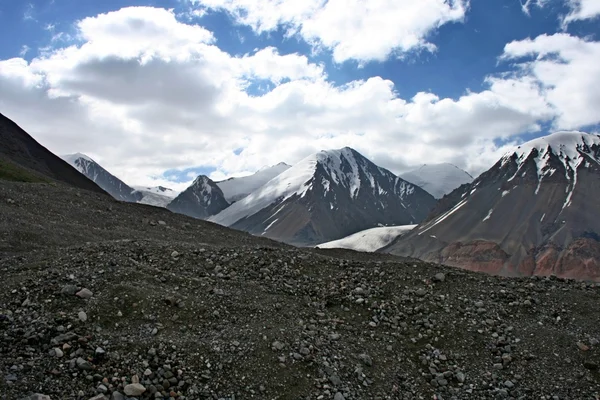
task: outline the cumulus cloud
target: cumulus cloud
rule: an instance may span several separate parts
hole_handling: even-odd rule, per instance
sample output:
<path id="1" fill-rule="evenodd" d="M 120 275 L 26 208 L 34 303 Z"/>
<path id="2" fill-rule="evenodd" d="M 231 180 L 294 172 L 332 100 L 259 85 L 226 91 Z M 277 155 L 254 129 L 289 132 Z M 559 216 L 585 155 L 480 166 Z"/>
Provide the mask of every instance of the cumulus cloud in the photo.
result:
<path id="1" fill-rule="evenodd" d="M 427 36 L 440 26 L 449 23 L 463 21 L 469 0 L 421 0 L 417 1 L 403 0 L 305 0 L 301 1 L 291 0 L 192 0 L 192 4 L 197 4 L 204 9 L 223 10 L 233 16 L 237 23 L 250 26 L 257 33 L 270 32 L 283 25 L 287 30 L 289 35 L 297 34 L 316 47 L 322 47 L 332 50 L 335 61 L 340 62 L 352 59 L 361 62 L 376 60 L 384 60 L 392 54 L 424 49 L 433 51 L 435 46 L 427 40 Z"/>
<path id="2" fill-rule="evenodd" d="M 540 88 L 547 103 L 551 105 L 555 111 L 556 117 L 554 124 L 557 129 L 576 129 L 600 123 L 600 115 L 597 111 L 600 107 L 600 43 L 562 33 L 551 35 L 541 35 L 533 39 L 527 39 L 508 43 L 505 47 L 502 59 L 517 61 L 519 69 L 517 80 L 535 82 Z"/>
<path id="3" fill-rule="evenodd" d="M 566 0 L 572 10 L 564 19 L 564 24 L 568 24 L 574 21 L 592 19 L 597 18 L 600 14 L 600 1 L 596 0 Z"/>
<path id="4" fill-rule="evenodd" d="M 284 161 L 291 164 L 317 150 L 351 146 L 395 173 L 426 162 L 451 162 L 476 174 L 489 167 L 505 149 L 494 144 L 499 137 L 509 144 L 518 133 L 539 131 L 541 122 L 556 120 L 572 129 L 592 120 L 599 103 L 588 96 L 589 104 L 560 101 L 562 91 L 570 90 L 593 94 L 598 86 L 598 73 L 593 68 L 581 85 L 574 81 L 564 89 L 556 79 L 567 72 L 581 78 L 586 64 L 600 65 L 590 53 L 598 43 L 560 36 L 515 42 L 508 45 L 502 60 L 519 66 L 518 74 L 488 77 L 483 92 L 467 92 L 457 99 L 443 98 L 425 91 L 407 99 L 398 96 L 393 83 L 378 76 L 337 86 L 330 82 L 322 66 L 298 54 L 281 54 L 274 48 L 261 49 L 245 55 L 233 56 L 219 49 L 212 34 L 201 26 L 179 22 L 172 11 L 149 7 L 127 8 L 78 21 L 78 44 L 47 50 L 29 62 L 21 58 L 0 61 L 0 111 L 18 123 L 57 154 L 85 152 L 131 185 L 163 185 L 181 189 L 188 183 L 172 184 L 163 175 L 165 171 L 202 166 L 216 168 L 214 177 L 224 177 Z M 248 89 L 252 84 L 268 81 L 271 89 L 259 95 Z M 573 104 L 580 104 L 575 116 L 567 115 Z M 550 54 L 559 54 L 554 63 Z"/>

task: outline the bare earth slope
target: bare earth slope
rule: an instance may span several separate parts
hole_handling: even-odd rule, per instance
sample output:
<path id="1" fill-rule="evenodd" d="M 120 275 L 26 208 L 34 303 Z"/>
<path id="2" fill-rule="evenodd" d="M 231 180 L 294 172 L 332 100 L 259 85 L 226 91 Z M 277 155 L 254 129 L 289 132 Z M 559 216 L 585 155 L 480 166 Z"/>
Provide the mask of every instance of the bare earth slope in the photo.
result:
<path id="1" fill-rule="evenodd" d="M 59 185 L 0 182 L 0 275 L 4 284 L 0 293 L 0 398 L 13 400 L 38 392 L 55 399 L 123 399 L 125 394 L 136 399 L 432 399 L 552 398 L 567 399 L 593 399 L 600 394 L 599 285 L 546 278 L 502 278 L 380 255 L 354 252 L 298 249 L 153 207 L 117 202 L 108 196 Z"/>
<path id="2" fill-rule="evenodd" d="M 32 171 L 34 171 L 52 179 L 64 182 L 77 187 L 101 193 L 106 193 L 93 182 L 81 174 L 67 163 L 52 153 L 40 144 L 11 120 L 0 114 L 0 160 L 8 160 L 13 163 Z"/>
<path id="3" fill-rule="evenodd" d="M 600 137 L 579 132 L 561 132 L 527 143 L 504 157 L 494 166 L 475 180 L 471 185 L 464 185 L 442 199 L 428 219 L 407 235 L 400 238 L 384 250 L 393 254 L 420 258 L 429 261 L 490 273 L 515 276 L 554 275 L 570 278 L 600 280 L 600 148 Z"/>

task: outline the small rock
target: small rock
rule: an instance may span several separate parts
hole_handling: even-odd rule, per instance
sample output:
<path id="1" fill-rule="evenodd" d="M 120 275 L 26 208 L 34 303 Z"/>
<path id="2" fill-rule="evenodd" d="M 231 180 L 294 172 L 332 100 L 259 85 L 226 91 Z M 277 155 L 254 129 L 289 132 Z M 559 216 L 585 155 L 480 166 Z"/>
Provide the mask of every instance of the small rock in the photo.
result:
<path id="1" fill-rule="evenodd" d="M 344 395 L 340 392 L 337 392 L 334 397 L 334 400 L 345 400 L 345 399 Z"/>
<path id="2" fill-rule="evenodd" d="M 82 370 L 91 370 L 93 369 L 93 365 L 91 363 L 84 359 L 80 357 L 78 359 L 77 357 L 76 363 L 77 367 Z"/>
<path id="3" fill-rule="evenodd" d="M 589 346 L 588 346 L 581 342 L 577 342 L 577 347 L 582 351 L 588 351 L 590 349 Z"/>
<path id="4" fill-rule="evenodd" d="M 119 392 L 117 391 L 116 391 L 112 393 L 112 395 L 111 400 L 125 400 L 125 396 Z"/>
<path id="5" fill-rule="evenodd" d="M 433 281 L 438 282 L 444 282 L 446 277 L 444 273 L 438 273 L 433 277 Z"/>
<path id="6" fill-rule="evenodd" d="M 512 381 L 508 380 L 504 382 L 504 386 L 510 389 L 514 387 L 514 383 Z"/>
<path id="7" fill-rule="evenodd" d="M 84 311 L 80 311 L 78 314 L 78 317 L 81 322 L 86 322 L 87 320 L 87 315 Z"/>
<path id="8" fill-rule="evenodd" d="M 63 357 L 64 353 L 60 348 L 55 348 L 54 351 L 55 356 L 58 358 L 59 358 Z"/>
<path id="9" fill-rule="evenodd" d="M 421 288 L 419 288 L 415 293 L 416 295 L 420 297 L 424 297 L 427 293 L 425 289 Z"/>
<path id="10" fill-rule="evenodd" d="M 159 225 L 164 226 L 168 224 L 164 221 L 160 220 L 158 222 Z"/>
<path id="11" fill-rule="evenodd" d="M 373 364 L 372 358 L 366 354 L 361 354 L 360 353 L 359 358 L 366 366 L 372 366 Z"/>
<path id="12" fill-rule="evenodd" d="M 49 396 L 41 394 L 33 394 L 31 395 L 23 398 L 20 400 L 51 400 L 51 398 Z"/>
<path id="13" fill-rule="evenodd" d="M 179 257 L 180 253 L 176 251 L 174 251 L 171 253 L 171 257 L 174 258 L 175 258 Z"/>
<path id="14" fill-rule="evenodd" d="M 286 346 L 282 343 L 278 341 L 276 341 L 272 343 L 272 348 L 275 350 L 280 351 L 284 349 L 285 347 Z"/>
<path id="15" fill-rule="evenodd" d="M 108 399 L 104 394 L 100 394 L 88 399 L 91 400 L 108 400 Z M 106 387 L 103 388 L 106 389 Z M 99 385 L 102 386 L 104 385 Z"/>
<path id="16" fill-rule="evenodd" d="M 465 374 L 461 372 L 457 372 L 459 373 L 456 373 L 456 378 L 459 383 L 464 383 L 466 378 Z"/>
<path id="17" fill-rule="evenodd" d="M 73 285 L 65 285 L 61 290 L 61 294 L 71 296 L 75 295 L 80 289 L 77 286 Z"/>
<path id="18" fill-rule="evenodd" d="M 77 296 L 84 299 L 88 299 L 92 297 L 93 295 L 93 294 L 89 289 L 85 288 L 82 289 L 76 293 L 76 297 Z"/>
<path id="19" fill-rule="evenodd" d="M 142 385 L 138 383 L 131 383 L 133 384 L 126 385 L 124 389 L 125 395 L 130 396 L 139 396 L 143 394 L 146 390 L 146 388 Z"/>

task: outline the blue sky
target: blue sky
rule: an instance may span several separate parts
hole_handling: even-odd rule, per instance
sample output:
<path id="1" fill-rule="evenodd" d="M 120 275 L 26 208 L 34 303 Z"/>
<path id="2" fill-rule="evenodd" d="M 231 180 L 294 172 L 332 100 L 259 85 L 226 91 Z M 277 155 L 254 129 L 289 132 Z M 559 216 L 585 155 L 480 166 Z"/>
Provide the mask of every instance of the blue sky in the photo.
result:
<path id="1" fill-rule="evenodd" d="M 55 152 L 87 152 L 117 173 L 138 184 L 184 184 L 196 173 L 212 174 L 216 178 L 251 172 L 266 164 L 292 163 L 320 148 L 350 145 L 396 173 L 422 163 L 453 162 L 475 174 L 485 169 L 510 145 L 560 129 L 597 131 L 600 120 L 592 115 L 599 97 L 590 91 L 600 86 L 600 68 L 586 69 L 586 82 L 570 82 L 564 78 L 596 62 L 600 23 L 593 0 L 548 0 L 524 5 L 518 0 L 427 0 L 429 8 L 408 4 L 404 10 L 386 0 L 376 1 L 383 9 L 369 11 L 375 21 L 386 14 L 416 12 L 421 22 L 398 20 L 403 29 L 375 32 L 371 22 L 362 22 L 360 12 L 341 17 L 327 12 L 327 0 L 310 0 L 314 7 L 293 13 L 287 5 L 277 8 L 277 0 L 263 0 L 266 11 L 254 8 L 252 2 L 243 0 L 108 0 L 100 2 L 73 0 L 46 0 L 24 1 L 0 0 L 0 88 L 11 88 L 0 95 L 0 112 L 14 119 Z M 122 102 L 123 93 L 98 93 L 98 85 L 91 86 L 91 79 L 106 80 L 107 60 L 118 61 L 111 73 L 120 74 L 121 61 L 138 59 L 139 74 L 152 82 L 146 85 L 116 87 L 138 101 Z M 186 98 L 201 98 L 214 90 L 214 96 L 186 110 L 165 111 L 170 105 L 158 90 L 143 96 L 132 93 L 160 82 L 170 83 L 177 71 L 188 67 L 192 84 L 174 88 Z M 152 46 L 129 39 L 150 26 L 160 19 L 160 36 L 176 35 L 170 46 L 191 46 L 187 57 L 173 49 L 154 52 Z M 346 21 L 365 31 L 346 39 Z M 585 109 L 561 98 L 561 93 L 576 95 Z M 107 37 L 103 28 L 122 30 L 117 41 Z M 222 57 L 227 57 L 228 75 L 211 80 L 223 71 Z M 149 102 L 165 115 L 157 124 Z M 144 7 L 136 24 L 137 14 L 123 11 L 134 6 Z M 255 54 L 265 49 L 273 49 L 261 62 Z M 156 69 L 141 61 L 144 54 L 156 62 Z M 418 44 L 406 40 L 400 35 L 414 35 Z M 364 36 L 373 43 L 356 44 Z M 99 109 L 111 116 L 98 119 Z M 212 35 L 212 39 L 197 39 L 204 33 Z M 116 48 L 99 48 L 100 41 Z M 86 77 L 76 75 L 88 66 Z M 22 104 L 31 104 L 31 109 L 23 111 Z M 26 100 L 33 95 L 35 104 Z"/>

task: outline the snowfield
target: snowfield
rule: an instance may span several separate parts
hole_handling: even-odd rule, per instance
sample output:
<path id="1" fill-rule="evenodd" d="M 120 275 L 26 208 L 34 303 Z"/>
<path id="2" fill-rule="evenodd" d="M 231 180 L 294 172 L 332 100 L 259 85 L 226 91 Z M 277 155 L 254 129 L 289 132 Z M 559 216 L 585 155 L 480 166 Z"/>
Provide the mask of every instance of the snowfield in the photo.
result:
<path id="1" fill-rule="evenodd" d="M 403 235 L 415 228 L 417 225 L 404 225 L 402 226 L 380 227 L 364 230 L 351 235 L 344 238 L 317 245 L 316 248 L 326 249 L 337 248 L 349 249 L 364 252 L 373 252 L 389 244 L 400 235 Z"/>

